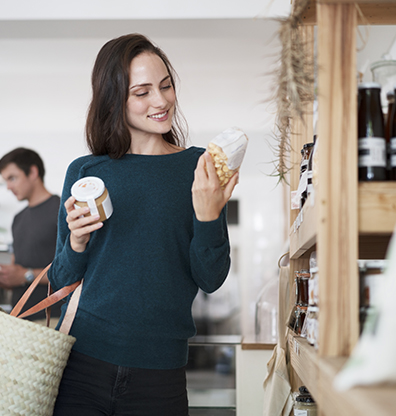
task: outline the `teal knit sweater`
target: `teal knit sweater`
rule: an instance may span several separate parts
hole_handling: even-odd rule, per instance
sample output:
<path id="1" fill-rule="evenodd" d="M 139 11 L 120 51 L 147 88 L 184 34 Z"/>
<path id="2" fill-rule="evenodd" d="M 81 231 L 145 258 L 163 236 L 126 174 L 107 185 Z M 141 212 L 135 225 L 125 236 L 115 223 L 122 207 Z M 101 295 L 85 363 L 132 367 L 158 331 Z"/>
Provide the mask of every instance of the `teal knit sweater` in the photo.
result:
<path id="1" fill-rule="evenodd" d="M 73 348 L 77 351 L 117 365 L 145 368 L 168 369 L 181 367 L 187 363 L 188 338 L 195 335 L 195 327 L 191 312 L 191 306 L 199 287 L 208 294 L 222 286 L 230 268 L 229 247 L 225 208 L 217 220 L 209 222 L 200 222 L 195 217 L 192 203 L 191 188 L 198 159 L 205 149 L 192 147 L 178 153 L 167 155 L 140 155 L 128 154 L 117 160 L 104 156 L 84 156 L 72 162 L 66 174 L 59 215 L 57 247 L 55 258 L 49 272 L 49 280 L 55 290 L 84 278 L 84 283 L 78 311 L 70 333 L 78 339 Z M 85 176 L 97 176 L 103 180 L 110 194 L 114 211 L 102 228 L 93 233 L 85 251 L 80 254 L 71 250 L 64 202 L 70 195 L 70 190 L 74 182 Z M 65 311 L 64 305 L 60 323 Z"/>

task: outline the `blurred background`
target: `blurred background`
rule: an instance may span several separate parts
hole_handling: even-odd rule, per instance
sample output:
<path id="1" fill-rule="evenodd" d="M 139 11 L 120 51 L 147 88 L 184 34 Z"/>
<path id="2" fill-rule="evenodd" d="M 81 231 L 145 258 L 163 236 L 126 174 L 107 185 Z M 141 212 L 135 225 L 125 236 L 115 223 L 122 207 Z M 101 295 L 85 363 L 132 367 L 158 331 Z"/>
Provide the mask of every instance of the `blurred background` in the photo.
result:
<path id="1" fill-rule="evenodd" d="M 208 406 L 210 396 L 199 396 L 203 389 L 222 387 L 213 407 L 235 407 L 235 347 L 242 337 L 251 337 L 263 343 L 277 343 L 278 260 L 288 249 L 286 243 L 289 232 L 289 188 L 278 184 L 278 178 L 272 176 L 275 158 L 273 148 L 277 143 L 274 138 L 276 109 L 271 100 L 275 91 L 280 49 L 277 33 L 279 25 L 276 19 L 289 16 L 291 0 L 249 0 L 242 2 L 234 0 L 175 0 L 142 2 L 133 0 L 71 0 L 67 2 L 50 0 L 0 0 L 0 156 L 19 146 L 32 148 L 42 156 L 46 166 L 45 184 L 52 193 L 61 194 L 65 172 L 71 160 L 87 153 L 84 138 L 84 123 L 91 95 L 90 74 L 98 51 L 108 40 L 128 33 L 137 32 L 144 34 L 165 51 L 180 77 L 177 90 L 180 106 L 189 124 L 189 145 L 206 147 L 212 138 L 228 127 L 237 126 L 248 135 L 249 143 L 238 184 L 229 205 L 229 227 L 232 249 L 232 267 L 228 279 L 216 293 L 209 295 L 199 292 L 193 310 L 199 335 L 222 337 L 212 344 L 196 342 L 191 348 L 190 369 L 205 368 L 198 378 L 191 372 L 189 382 L 198 396 L 189 395 L 191 400 Z M 384 59 L 395 60 L 396 27 L 392 26 L 359 27 L 357 62 L 357 77 L 365 81 L 373 81 L 371 65 Z M 7 261 L 12 250 L 11 223 L 14 215 L 25 206 L 25 202 L 18 202 L 0 179 L 0 262 Z M 265 373 L 265 362 L 262 362 L 257 385 L 260 390 Z M 246 378 L 253 378 L 250 371 Z"/>
<path id="2" fill-rule="evenodd" d="M 104 0 L 71 0 L 67 2 L 43 0 L 15 0 L 11 2 L 0 0 L 0 155 L 20 146 L 33 148 L 43 157 L 47 171 L 45 181 L 50 192 L 61 194 L 66 168 L 73 159 L 87 153 L 84 140 L 84 126 L 87 107 L 91 98 L 90 75 L 96 55 L 106 41 L 126 33 L 139 32 L 147 36 L 166 52 L 180 78 L 177 91 L 181 108 L 188 122 L 190 131 L 189 145 L 205 147 L 212 138 L 228 127 L 236 126 L 244 130 L 250 140 L 239 181 L 230 204 L 230 233 L 232 245 L 232 269 L 224 287 L 210 296 L 200 293 L 193 308 L 199 328 L 208 333 L 254 335 L 256 304 L 263 294 L 272 318 L 267 319 L 261 339 L 273 343 L 277 336 L 270 321 L 276 315 L 277 293 L 278 259 L 287 249 L 285 245 L 289 227 L 286 191 L 271 174 L 274 168 L 274 121 L 276 108 L 271 101 L 275 90 L 280 47 L 277 35 L 278 19 L 288 17 L 290 10 L 290 0 L 209 1 L 153 0 L 149 2 L 114 0 L 110 3 Z M 357 71 L 365 82 L 374 78 L 370 67 L 384 58 L 396 60 L 396 30 L 394 26 L 359 27 Z M 12 218 L 26 203 L 17 201 L 0 180 L 0 247 L 6 251 L 12 242 L 10 230 Z"/>

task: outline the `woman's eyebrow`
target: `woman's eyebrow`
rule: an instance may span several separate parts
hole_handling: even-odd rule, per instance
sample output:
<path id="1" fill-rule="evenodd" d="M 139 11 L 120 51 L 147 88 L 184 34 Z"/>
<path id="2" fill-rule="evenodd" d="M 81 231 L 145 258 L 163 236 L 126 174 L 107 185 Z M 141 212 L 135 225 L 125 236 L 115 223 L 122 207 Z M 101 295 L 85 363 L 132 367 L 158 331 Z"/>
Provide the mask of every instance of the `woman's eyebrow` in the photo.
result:
<path id="1" fill-rule="evenodd" d="M 137 84 L 133 86 L 130 87 L 130 89 L 137 88 L 137 87 L 141 87 L 152 86 L 152 83 L 143 83 L 141 84 Z M 160 84 L 166 80 L 170 78 L 170 75 L 167 75 L 167 76 L 163 78 L 160 82 Z"/>

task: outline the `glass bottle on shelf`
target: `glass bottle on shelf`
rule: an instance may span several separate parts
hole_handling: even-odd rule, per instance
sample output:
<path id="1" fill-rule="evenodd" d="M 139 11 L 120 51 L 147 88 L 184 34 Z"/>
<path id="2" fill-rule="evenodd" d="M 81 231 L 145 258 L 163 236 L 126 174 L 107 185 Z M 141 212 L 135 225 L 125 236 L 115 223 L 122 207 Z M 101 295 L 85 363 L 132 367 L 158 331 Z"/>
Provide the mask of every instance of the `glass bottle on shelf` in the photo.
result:
<path id="1" fill-rule="evenodd" d="M 381 90 L 380 84 L 374 83 L 364 83 L 359 84 L 358 103 L 358 170 L 359 181 L 382 181 L 386 180 L 386 161 L 387 163 L 384 119 L 381 104 L 380 94 Z"/>
<path id="2" fill-rule="evenodd" d="M 390 161 L 391 156 L 391 149 L 390 145 L 391 133 L 392 118 L 394 105 L 395 97 L 394 91 L 389 91 L 387 94 L 388 107 L 385 122 L 385 137 L 386 141 L 387 161 L 387 178 L 390 179 L 391 173 L 391 164 L 390 166 L 391 160 Z"/>
<path id="3" fill-rule="evenodd" d="M 396 104 L 394 103 L 391 114 L 387 116 L 390 117 L 390 132 L 389 153 L 389 160 L 390 176 L 390 180 L 396 180 Z M 394 98 L 396 95 L 396 87 L 395 85 Z"/>
<path id="4" fill-rule="evenodd" d="M 309 177 L 311 176 L 311 183 L 312 181 L 312 164 L 311 167 L 311 171 L 309 165 L 310 156 L 312 152 L 314 144 L 315 143 L 307 143 L 303 145 L 302 154 L 302 163 L 304 163 L 304 168 L 305 166 L 304 173 L 306 170 L 306 176 L 304 176 L 305 183 L 303 184 L 300 203 L 300 208 L 302 208 L 307 198 L 308 192 Z"/>
<path id="5" fill-rule="evenodd" d="M 298 297 L 298 277 L 299 271 L 295 271 L 294 274 L 295 278 L 294 279 L 293 287 L 295 296 L 295 302 L 292 309 L 290 313 L 288 325 L 294 332 L 296 327 L 297 317 Z"/>
<path id="6" fill-rule="evenodd" d="M 309 294 L 308 293 L 308 284 L 310 275 L 309 270 L 303 269 L 296 273 L 297 286 L 297 290 L 296 313 L 296 320 L 294 328 L 295 332 L 299 335 L 301 335 L 307 313 L 308 301 Z"/>
<path id="7" fill-rule="evenodd" d="M 313 177 L 313 156 L 316 140 L 316 133 L 313 137 L 313 139 L 312 148 L 309 155 L 307 172 L 308 170 L 307 179 L 307 196 L 311 194 L 312 193 L 313 185 L 312 179 Z"/>

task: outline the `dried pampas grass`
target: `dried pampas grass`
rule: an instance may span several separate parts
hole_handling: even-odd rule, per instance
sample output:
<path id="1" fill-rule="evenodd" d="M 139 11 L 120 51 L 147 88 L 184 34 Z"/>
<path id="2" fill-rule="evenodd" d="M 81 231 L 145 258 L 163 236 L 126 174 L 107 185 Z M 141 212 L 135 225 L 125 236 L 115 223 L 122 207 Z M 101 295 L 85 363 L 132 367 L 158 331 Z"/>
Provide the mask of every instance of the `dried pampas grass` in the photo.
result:
<path id="1" fill-rule="evenodd" d="M 277 19 L 280 23 L 278 34 L 282 46 L 280 60 L 280 67 L 277 76 L 277 86 L 275 94 L 275 99 L 277 106 L 276 127 L 275 137 L 277 141 L 277 146 L 275 152 L 276 161 L 273 176 L 278 176 L 280 182 L 286 180 L 286 176 L 290 168 L 288 165 L 288 159 L 291 149 L 290 137 L 291 131 L 291 119 L 296 116 L 302 119 L 304 114 L 306 104 L 313 101 L 314 69 L 314 64 L 310 53 L 308 53 L 308 47 L 302 35 L 301 26 L 301 17 L 310 0 L 294 0 L 294 6 L 291 15 L 287 18 L 283 18 Z"/>

